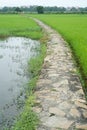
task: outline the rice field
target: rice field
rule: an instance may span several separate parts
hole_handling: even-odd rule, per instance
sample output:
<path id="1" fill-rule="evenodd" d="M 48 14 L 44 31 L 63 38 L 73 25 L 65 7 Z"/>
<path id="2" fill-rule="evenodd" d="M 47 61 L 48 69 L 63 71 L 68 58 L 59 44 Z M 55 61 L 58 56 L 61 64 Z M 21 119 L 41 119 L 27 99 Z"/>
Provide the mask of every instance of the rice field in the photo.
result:
<path id="1" fill-rule="evenodd" d="M 51 15 L 39 15 L 33 16 L 38 18 L 53 28 L 61 34 L 64 39 L 68 42 L 73 52 L 74 56 L 77 61 L 77 64 L 82 73 L 82 74 L 86 82 L 87 80 L 87 15 L 83 15 L 71 14 L 72 15 L 68 14 L 69 15 L 63 14 L 61 15 L 57 14 L 59 15 L 55 15 L 49 14 Z"/>
<path id="2" fill-rule="evenodd" d="M 47 15 L 49 14 L 44 14 L 42 15 L 32 15 L 32 17 L 36 17 L 53 28 L 61 34 L 64 39 L 68 42 L 73 52 L 74 56 L 77 61 L 79 69 L 80 69 L 85 80 L 86 82 L 87 80 L 87 15 L 68 15 L 64 14 L 58 15 L 60 14 L 52 15 L 54 14 Z M 29 18 L 29 15 L 25 15 L 21 14 L 22 15 L 0 15 L 0 39 L 3 38 L 10 36 L 20 36 L 27 37 L 35 39 L 39 39 L 41 38 L 43 34 L 41 29 L 33 20 Z M 21 120 L 19 120 L 13 128 L 10 129 L 13 130 L 26 129 L 28 128 L 33 129 L 35 128 L 37 124 L 36 119 L 37 121 L 37 118 L 33 112 L 32 113 L 31 108 L 34 103 L 34 97 L 35 96 L 31 95 L 26 102 L 25 109 L 22 115 L 21 116 Z M 36 67 L 36 63 L 35 67 L 33 66 L 34 61 L 35 63 L 38 61 L 38 60 L 33 61 L 32 59 L 31 64 L 32 68 L 34 68 Z M 36 78 L 34 78 L 31 84 L 31 86 L 36 83 Z M 44 55 L 46 54 L 46 49 L 42 49 L 42 53 L 44 51 L 45 54 Z M 40 74 L 37 74 L 37 78 L 38 76 Z M 42 54 L 41 57 L 42 59 Z M 29 119 L 27 118 L 30 117 Z M 36 69 L 37 71 L 37 68 Z"/>
<path id="3" fill-rule="evenodd" d="M 42 34 L 41 32 L 41 28 L 32 20 L 22 14 L 20 15 L 0 15 L 0 38 L 2 38 L 10 36 L 21 36 L 28 37 L 30 38 L 37 39 L 41 38 Z"/>
<path id="4" fill-rule="evenodd" d="M 32 69 L 33 72 L 34 70 L 35 75 L 31 76 L 32 78 L 29 77 L 29 79 L 28 83 L 26 83 L 24 92 L 26 96 L 24 103 L 23 111 L 19 113 L 21 113 L 17 119 L 16 119 L 13 117 L 15 119 L 14 121 L 14 125 L 11 120 L 10 122 L 11 119 L 8 119 L 9 120 L 9 124 L 7 120 L 6 121 L 3 125 L 3 122 L 1 123 L 2 127 L 0 127 L 0 130 L 2 129 L 7 130 L 23 130 L 27 129 L 31 130 L 35 129 L 38 123 L 38 118 L 36 114 L 36 113 L 33 112 L 32 109 L 31 109 L 34 103 L 35 98 L 33 94 L 34 88 L 36 86 L 36 82 L 38 78 L 39 72 L 41 68 L 43 61 L 44 58 L 46 53 L 46 45 L 44 44 L 40 44 L 40 49 L 39 47 L 37 51 L 41 52 L 40 53 L 37 57 L 33 59 L 33 56 L 30 61 L 30 66 L 28 63 L 27 68 L 24 68 L 24 70 L 28 71 L 29 75 L 30 74 Z M 26 37 L 34 39 L 39 40 L 42 38 L 43 34 L 42 29 L 31 19 L 27 16 L 27 17 L 23 15 L 0 15 L 0 40 L 3 40 L 8 37 L 12 37 L 17 36 L 17 38 L 20 37 Z M 3 72 L 4 74 L 4 70 L 2 70 Z M 4 51 L 8 52 L 7 50 Z M 7 66 L 8 63 L 5 65 Z M 25 54 L 27 52 L 26 50 Z M 9 79 L 10 78 L 6 79 L 9 80 Z M 0 86 L 2 86 L 1 83 Z M 19 41 L 18 42 L 20 45 Z M 5 123 L 7 122 L 8 124 Z M 11 61 L 7 61 L 9 62 Z M 20 65 L 19 67 L 21 67 Z M 39 69 L 38 67 L 39 65 Z M 31 69 L 29 68 L 31 67 Z M 1 108 L 0 111 L 1 112 Z M 7 114 L 9 115 L 9 113 Z M 9 118 L 9 116 L 7 117 Z M 23 43 L 23 40 L 22 41 Z M 17 45 L 17 42 L 16 43 Z M 36 63 L 38 64 L 35 64 Z M 3 102 L 3 99 L 2 100 Z M 8 108 L 9 110 L 9 107 Z M 14 110 L 15 112 L 15 109 Z M 1 114 L 3 113 L 0 113 Z M 11 116 L 11 113 L 10 114 Z"/>

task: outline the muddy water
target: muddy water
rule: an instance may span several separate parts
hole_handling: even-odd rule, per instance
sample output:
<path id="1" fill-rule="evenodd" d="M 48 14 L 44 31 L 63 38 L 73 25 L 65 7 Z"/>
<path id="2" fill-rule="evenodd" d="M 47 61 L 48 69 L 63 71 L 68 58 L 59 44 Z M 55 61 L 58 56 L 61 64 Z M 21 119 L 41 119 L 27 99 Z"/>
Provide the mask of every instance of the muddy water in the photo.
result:
<path id="1" fill-rule="evenodd" d="M 29 79 L 29 77 L 27 73 L 27 64 L 30 58 L 36 56 L 38 52 L 36 52 L 37 49 L 35 48 L 39 47 L 39 42 L 26 38 L 14 37 L 12 37 L 5 40 L 1 41 L 0 42 L 0 130 L 4 130 L 4 127 L 8 127 L 7 128 L 11 126 L 14 120 L 16 115 L 21 111 L 24 102 L 25 96 L 24 89 Z"/>

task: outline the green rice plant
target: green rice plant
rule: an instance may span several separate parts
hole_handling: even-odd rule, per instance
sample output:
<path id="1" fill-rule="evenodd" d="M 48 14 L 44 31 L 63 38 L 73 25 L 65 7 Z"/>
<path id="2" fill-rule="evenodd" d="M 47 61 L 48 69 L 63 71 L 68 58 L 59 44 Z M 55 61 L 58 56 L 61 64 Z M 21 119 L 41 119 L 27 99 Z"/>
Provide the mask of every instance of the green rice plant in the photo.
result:
<path id="1" fill-rule="evenodd" d="M 45 23 L 52 27 L 53 28 L 61 34 L 64 39 L 68 42 L 71 48 L 75 58 L 77 62 L 77 66 L 79 67 L 80 72 L 81 72 L 83 77 L 85 81 L 85 90 L 86 88 L 85 93 L 87 90 L 87 15 L 73 14 L 60 14 L 62 15 L 56 14 L 56 15 L 51 14 L 49 15 L 34 15 L 31 17 L 35 17 L 41 20 Z"/>
<path id="2" fill-rule="evenodd" d="M 0 38 L 2 38 L 10 36 L 22 36 L 31 38 L 36 39 L 40 39 L 42 37 L 42 33 L 41 29 L 33 20 L 29 18 L 24 16 L 25 15 L 19 15 L 15 14 L 17 15 L 0 15 Z"/>
<path id="3" fill-rule="evenodd" d="M 35 112 L 32 111 L 32 107 L 34 106 L 35 99 L 33 91 L 34 91 L 38 77 L 40 73 L 44 59 L 44 58 L 46 54 L 46 46 L 45 44 L 41 44 L 39 51 L 38 49 L 39 53 L 38 56 L 33 59 L 30 60 L 28 68 L 29 68 L 28 71 L 32 73 L 32 77 L 28 84 L 27 83 L 26 95 L 26 99 L 24 109 L 20 115 L 15 122 L 14 126 L 8 129 L 12 130 L 36 130 L 36 126 L 38 125 L 39 121 L 38 117 Z M 9 36 L 21 36 L 28 37 L 34 39 L 38 39 L 42 38 L 43 34 L 42 30 L 33 20 L 28 18 L 23 15 L 0 15 L 0 39 L 3 38 L 5 38 Z M 5 128 L 7 129 L 9 128 Z"/>

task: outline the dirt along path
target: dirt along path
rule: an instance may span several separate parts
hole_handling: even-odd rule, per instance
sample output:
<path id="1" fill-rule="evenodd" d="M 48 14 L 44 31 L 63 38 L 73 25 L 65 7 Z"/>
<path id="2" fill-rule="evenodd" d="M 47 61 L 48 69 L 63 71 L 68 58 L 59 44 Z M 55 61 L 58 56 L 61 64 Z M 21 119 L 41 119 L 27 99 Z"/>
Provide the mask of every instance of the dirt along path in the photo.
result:
<path id="1" fill-rule="evenodd" d="M 54 30 L 40 21 L 36 19 L 34 19 L 44 30 L 47 34 L 48 35 L 47 50 L 47 55 L 45 59 L 44 60 L 43 68 L 42 69 L 41 74 L 37 83 L 36 92 L 35 91 L 36 99 L 36 104 L 37 104 L 33 109 L 39 116 L 40 120 L 40 124 L 37 129 L 38 130 L 81 130 L 79 129 L 87 130 L 87 107 L 84 94 L 82 88 L 79 78 L 76 72 L 76 68 L 72 58 L 72 55 L 70 50 L 67 44 L 66 43 L 58 33 Z"/>

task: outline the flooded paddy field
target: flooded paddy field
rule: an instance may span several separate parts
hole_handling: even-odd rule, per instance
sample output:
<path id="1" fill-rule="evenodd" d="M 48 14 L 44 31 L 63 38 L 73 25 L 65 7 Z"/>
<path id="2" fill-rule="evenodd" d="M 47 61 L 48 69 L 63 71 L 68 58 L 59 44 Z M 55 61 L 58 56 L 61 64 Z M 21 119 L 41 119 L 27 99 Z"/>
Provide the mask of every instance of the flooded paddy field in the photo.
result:
<path id="1" fill-rule="evenodd" d="M 4 40 L 0 40 L 0 130 L 4 130 L 4 128 L 8 128 L 12 125 L 14 121 L 16 116 L 20 113 L 23 108 L 24 101 L 26 97 L 25 91 L 26 85 L 29 80 L 29 74 L 27 71 L 28 63 L 29 59 L 37 55 L 38 53 L 36 48 L 38 48 L 40 44 L 38 41 L 32 40 L 28 38 L 18 37 L 10 37 Z"/>

